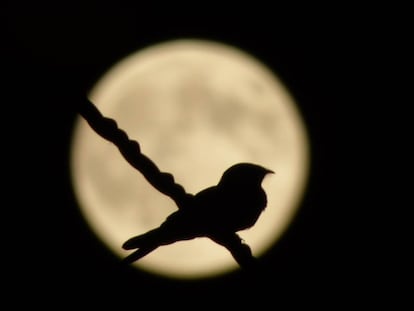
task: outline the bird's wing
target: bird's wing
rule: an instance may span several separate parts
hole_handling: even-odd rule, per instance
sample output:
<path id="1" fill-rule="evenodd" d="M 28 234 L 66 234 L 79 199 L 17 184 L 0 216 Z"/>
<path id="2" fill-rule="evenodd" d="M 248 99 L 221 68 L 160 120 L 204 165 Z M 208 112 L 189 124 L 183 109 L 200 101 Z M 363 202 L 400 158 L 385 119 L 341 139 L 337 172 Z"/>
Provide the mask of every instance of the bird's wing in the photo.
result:
<path id="1" fill-rule="evenodd" d="M 104 117 L 93 103 L 87 99 L 79 105 L 79 114 L 86 120 L 93 130 L 105 139 L 111 142 L 117 146 L 120 152 L 130 165 L 139 170 L 150 184 L 159 191 L 173 199 L 179 209 L 189 205 L 193 195 L 186 192 L 183 186 L 175 182 L 173 175 L 169 173 L 161 172 L 154 162 L 140 152 L 139 142 L 129 139 L 128 135 L 122 129 L 118 128 L 116 121 L 110 118 Z"/>

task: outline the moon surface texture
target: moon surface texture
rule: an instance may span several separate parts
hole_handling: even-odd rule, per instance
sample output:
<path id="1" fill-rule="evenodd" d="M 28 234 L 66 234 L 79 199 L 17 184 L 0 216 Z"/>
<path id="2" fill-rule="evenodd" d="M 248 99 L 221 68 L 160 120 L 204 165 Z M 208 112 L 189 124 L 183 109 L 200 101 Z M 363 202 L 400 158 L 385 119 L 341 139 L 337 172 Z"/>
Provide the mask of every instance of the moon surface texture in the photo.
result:
<path id="1" fill-rule="evenodd" d="M 213 41 L 184 39 L 163 42 L 142 49 L 115 63 L 96 84 L 88 95 L 90 99 L 106 117 L 114 118 L 130 138 L 139 142 L 142 152 L 154 161 L 161 171 L 172 173 L 176 181 L 193 194 L 209 186 L 216 185 L 225 169 L 238 162 L 252 162 L 272 169 L 275 173 L 266 177 L 262 184 L 268 196 L 268 205 L 254 226 L 238 233 L 251 248 L 254 256 L 259 257 L 277 243 L 298 210 L 307 182 L 309 167 L 309 141 L 299 108 L 287 89 L 276 75 L 255 57 L 233 46 Z M 120 259 L 132 252 L 123 250 L 121 246 L 130 237 L 143 233 L 160 225 L 168 215 L 177 209 L 173 201 L 153 188 L 140 173 L 127 163 L 115 145 L 103 139 L 80 117 L 75 121 L 71 147 L 70 165 L 73 187 L 82 214 L 94 233 Z M 211 277 L 234 271 L 239 267 L 227 249 L 206 238 L 199 238 L 160 247 L 131 265 L 161 277 L 190 279 Z"/>

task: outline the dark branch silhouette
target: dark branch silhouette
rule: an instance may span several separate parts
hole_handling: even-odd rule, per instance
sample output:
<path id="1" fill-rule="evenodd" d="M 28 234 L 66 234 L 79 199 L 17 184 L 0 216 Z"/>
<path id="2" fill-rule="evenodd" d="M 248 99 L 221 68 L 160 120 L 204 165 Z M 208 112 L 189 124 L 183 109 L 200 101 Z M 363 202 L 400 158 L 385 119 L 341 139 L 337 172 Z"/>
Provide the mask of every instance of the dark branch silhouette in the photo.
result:
<path id="1" fill-rule="evenodd" d="M 104 117 L 96 107 L 88 100 L 81 105 L 80 106 L 79 112 L 92 128 L 97 133 L 105 139 L 115 144 L 118 148 L 125 159 L 135 168 L 142 173 L 149 183 L 162 193 L 172 198 L 175 202 L 179 209 L 187 206 L 192 199 L 193 195 L 186 193 L 184 188 L 175 182 L 173 177 L 171 174 L 161 172 L 157 166 L 147 157 L 140 152 L 140 147 L 138 142 L 131 140 L 123 130 L 118 128 L 116 121 L 112 119 Z"/>
<path id="2" fill-rule="evenodd" d="M 251 163 L 237 163 L 226 170 L 217 185 L 205 189 L 194 195 L 187 193 L 183 187 L 176 183 L 172 175 L 161 171 L 149 158 L 142 154 L 138 142 L 130 139 L 124 131 L 118 128 L 116 121 L 103 116 L 93 103 L 86 99 L 79 107 L 79 112 L 97 134 L 116 145 L 125 159 L 144 176 L 149 183 L 162 193 L 168 196 L 176 203 L 178 210 L 170 215 L 159 227 L 131 238 L 121 246 L 125 249 L 137 249 L 132 253 L 124 258 L 124 262 L 131 263 L 143 257 L 160 246 L 170 244 L 178 241 L 193 239 L 199 237 L 207 237 L 226 248 L 241 267 L 252 267 L 256 261 L 249 246 L 238 236 L 236 232 L 252 227 L 266 206 L 267 202 L 266 195 L 261 186 L 264 177 L 272 171 L 262 166 Z"/>

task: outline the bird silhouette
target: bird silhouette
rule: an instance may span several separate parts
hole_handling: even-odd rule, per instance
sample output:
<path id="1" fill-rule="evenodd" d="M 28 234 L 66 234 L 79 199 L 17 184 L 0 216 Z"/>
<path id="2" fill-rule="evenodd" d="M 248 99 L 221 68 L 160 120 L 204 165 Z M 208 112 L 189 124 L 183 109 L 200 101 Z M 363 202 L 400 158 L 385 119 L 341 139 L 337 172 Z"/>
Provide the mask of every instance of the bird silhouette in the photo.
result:
<path id="1" fill-rule="evenodd" d="M 217 185 L 203 190 L 195 195 L 189 207 L 181 209 L 169 215 L 159 227 L 127 240 L 122 246 L 126 250 L 138 248 L 138 250 L 123 259 L 128 263 L 137 260 L 162 245 L 170 244 L 182 240 L 187 240 L 199 237 L 207 237 L 228 249 L 239 264 L 243 266 L 249 265 L 252 260 L 251 251 L 235 232 L 249 228 L 253 226 L 266 206 L 267 202 L 266 195 L 261 185 L 263 178 L 272 171 L 256 164 L 248 163 L 238 163 L 227 169 Z"/>
<path id="2" fill-rule="evenodd" d="M 262 182 L 265 176 L 274 172 L 266 167 L 252 163 L 244 162 L 233 165 L 224 172 L 217 184 L 201 191 L 194 195 L 185 192 L 184 188 L 175 182 L 172 174 L 161 172 L 158 168 L 150 159 L 141 153 L 139 144 L 135 141 L 129 139 L 126 133 L 117 127 L 117 123 L 112 119 L 104 117 L 90 101 L 86 100 L 79 107 L 79 112 L 96 132 L 104 138 L 114 143 L 128 162 L 142 173 L 149 183 L 162 193 L 172 198 L 179 209 L 169 215 L 160 226 L 131 238 L 123 243 L 122 248 L 126 250 L 136 249 L 122 260 L 126 263 L 131 263 L 138 260 L 161 246 L 170 244 L 180 241 L 206 237 L 226 248 L 241 267 L 250 267 L 255 265 L 256 261 L 249 246 L 238 236 L 237 232 L 250 228 L 254 225 L 267 205 L 267 199 L 266 194 L 262 187 Z"/>

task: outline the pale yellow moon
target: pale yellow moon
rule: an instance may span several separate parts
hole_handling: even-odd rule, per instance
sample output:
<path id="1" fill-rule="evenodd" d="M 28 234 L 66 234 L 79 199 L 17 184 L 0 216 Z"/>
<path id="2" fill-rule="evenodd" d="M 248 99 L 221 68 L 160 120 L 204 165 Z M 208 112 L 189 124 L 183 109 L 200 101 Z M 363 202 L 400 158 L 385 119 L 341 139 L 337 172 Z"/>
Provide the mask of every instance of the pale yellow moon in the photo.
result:
<path id="1" fill-rule="evenodd" d="M 306 128 L 294 98 L 277 76 L 255 57 L 235 47 L 217 42 L 198 40 L 175 40 L 157 44 L 138 51 L 119 61 L 98 81 L 89 94 L 91 100 L 105 116 L 115 119 L 119 127 L 125 130 L 130 138 L 139 142 L 143 153 L 152 159 L 163 172 L 170 172 L 187 191 L 194 194 L 207 187 L 217 184 L 224 170 L 238 162 L 254 162 L 277 172 L 265 178 L 263 185 L 268 197 L 268 204 L 255 226 L 238 233 L 252 249 L 254 255 L 259 258 L 280 239 L 298 210 L 307 182 L 309 167 L 309 144 Z M 131 253 L 120 247 L 128 239 L 160 225 L 168 215 L 176 210 L 174 202 L 150 186 L 140 173 L 127 163 L 114 145 L 102 138 L 89 127 L 85 120 L 80 117 L 76 120 L 71 148 L 71 171 L 74 190 L 82 213 L 93 231 L 113 253 L 122 258 Z M 226 249 L 204 237 L 160 247 L 132 265 L 137 268 L 161 276 L 183 279 L 213 277 L 239 268 Z"/>

